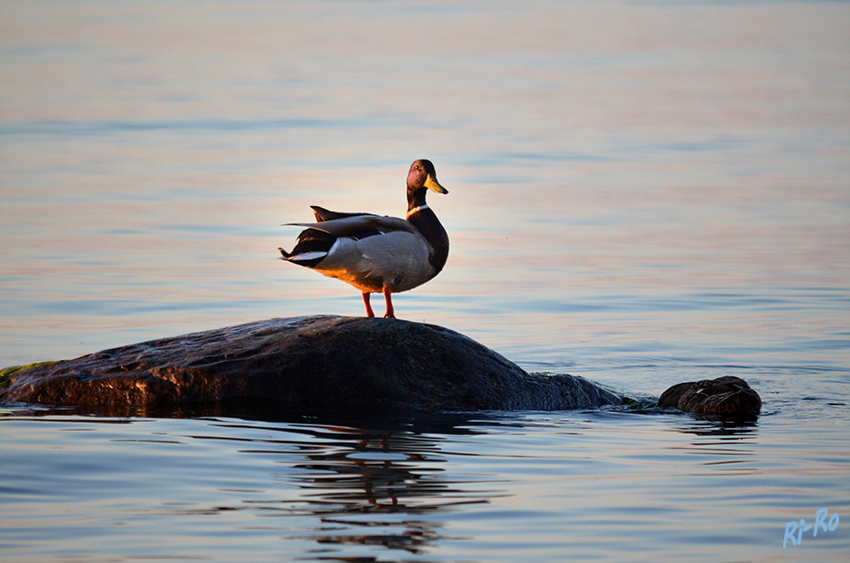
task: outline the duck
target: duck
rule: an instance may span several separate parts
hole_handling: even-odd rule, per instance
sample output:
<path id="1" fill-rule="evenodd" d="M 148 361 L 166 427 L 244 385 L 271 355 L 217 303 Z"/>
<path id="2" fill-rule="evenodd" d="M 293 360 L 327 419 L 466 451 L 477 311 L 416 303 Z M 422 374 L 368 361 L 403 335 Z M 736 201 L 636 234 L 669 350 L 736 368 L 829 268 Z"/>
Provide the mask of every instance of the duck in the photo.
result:
<path id="1" fill-rule="evenodd" d="M 426 195 L 429 190 L 439 194 L 447 194 L 448 190 L 439 183 L 433 163 L 425 158 L 412 162 L 407 177 L 407 212 L 404 219 L 367 213 L 348 213 L 336 212 L 317 206 L 311 206 L 316 222 L 286 224 L 306 228 L 298 235 L 296 244 L 290 253 L 279 247 L 283 260 L 315 271 L 323 275 L 341 280 L 361 291 L 368 318 L 376 316 L 370 302 L 372 293 L 383 293 L 386 305 L 385 318 L 396 318 L 391 295 L 410 290 L 427 282 L 440 273 L 447 261 L 449 252 L 449 239 L 446 231 L 426 201 Z"/>

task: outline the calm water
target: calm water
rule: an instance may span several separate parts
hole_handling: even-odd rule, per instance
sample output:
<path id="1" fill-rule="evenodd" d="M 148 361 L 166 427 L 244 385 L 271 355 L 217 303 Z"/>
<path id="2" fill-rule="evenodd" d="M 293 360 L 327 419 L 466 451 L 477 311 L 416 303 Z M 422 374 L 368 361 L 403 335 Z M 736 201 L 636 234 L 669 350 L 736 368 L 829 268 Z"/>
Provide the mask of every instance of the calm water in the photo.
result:
<path id="1" fill-rule="evenodd" d="M 0 412 L 0 561 L 244 560 L 473 561 L 846 561 L 850 548 L 850 30 L 850 2 L 436 2 L 33 3 L 0 4 L 0 366 L 71 357 L 123 344 L 277 316 L 364 313 L 356 290 L 275 259 L 277 246 L 291 246 L 297 231 L 280 224 L 310 219 L 309 205 L 395 215 L 405 213 L 404 179 L 411 160 L 430 157 L 450 195 L 428 199 L 452 237 L 450 261 L 437 279 L 394 300 L 399 317 L 443 325 L 473 337 L 530 370 L 579 374 L 635 396 L 655 397 L 672 383 L 728 374 L 746 378 L 765 400 L 761 417 L 736 423 L 678 414 L 627 411 L 487 413 L 391 418 L 375 412 L 347 418 L 332 413 L 198 412 L 112 418 L 7 405 Z M 841 516 L 836 529 L 782 548 L 787 521 L 813 521 L 821 507 Z"/>

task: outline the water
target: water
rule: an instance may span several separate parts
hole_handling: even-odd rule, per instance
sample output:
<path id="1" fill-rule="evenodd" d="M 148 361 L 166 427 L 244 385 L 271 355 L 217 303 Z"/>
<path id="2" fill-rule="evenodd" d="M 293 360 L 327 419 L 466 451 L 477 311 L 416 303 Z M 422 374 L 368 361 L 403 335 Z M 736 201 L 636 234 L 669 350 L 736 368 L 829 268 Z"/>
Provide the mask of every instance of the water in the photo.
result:
<path id="1" fill-rule="evenodd" d="M 85 560 L 106 561 L 143 559 L 236 561 L 322 560 L 513 561 L 525 558 L 543 561 L 750 561 L 845 560 L 850 539 L 846 525 L 848 456 L 846 425 L 821 419 L 803 424 L 809 435 L 800 434 L 800 424 L 776 415 L 763 416 L 758 422 L 731 424 L 671 414 L 653 415 L 613 412 L 553 413 L 492 413 L 394 419 L 340 420 L 330 416 L 283 422 L 266 413 L 263 420 L 229 417 L 107 419 L 75 416 L 21 416 L 3 418 L 3 551 L 11 561 Z M 805 518 L 811 523 L 822 506 L 841 516 L 836 530 L 812 538 L 810 531 L 799 546 L 781 547 L 786 522 Z"/>
<path id="2" fill-rule="evenodd" d="M 308 204 L 400 216 L 405 211 L 403 181 L 411 160 L 430 157 L 450 195 L 428 198 L 452 238 L 450 261 L 435 281 L 393 300 L 400 318 L 439 324 L 469 335 L 532 371 L 579 374 L 635 396 L 655 396 L 676 382 L 728 375 L 744 377 L 765 400 L 761 417 L 736 423 L 675 414 L 609 411 L 342 417 L 335 413 L 190 412 L 111 418 L 7 405 L 0 413 L 0 559 L 12 561 L 176 559 L 239 560 L 584 561 L 845 561 L 850 549 L 850 425 L 850 5 L 843 2 L 641 2 L 521 3 L 251 2 L 190 4 L 33 2 L 0 6 L 0 366 L 71 357 L 119 345 L 278 316 L 364 313 L 356 290 L 275 259 L 277 246 L 290 246 L 297 231 L 279 224 L 310 219 Z M 785 524 L 826 508 L 842 517 L 836 529 L 782 549 Z"/>

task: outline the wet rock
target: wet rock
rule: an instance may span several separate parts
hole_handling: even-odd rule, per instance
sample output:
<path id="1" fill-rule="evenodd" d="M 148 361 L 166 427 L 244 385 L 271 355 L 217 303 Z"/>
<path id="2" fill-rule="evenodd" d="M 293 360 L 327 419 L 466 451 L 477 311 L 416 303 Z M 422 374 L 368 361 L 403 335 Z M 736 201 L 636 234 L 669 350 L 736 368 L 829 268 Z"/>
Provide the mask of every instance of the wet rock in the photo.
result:
<path id="1" fill-rule="evenodd" d="M 681 383 L 673 386 L 666 390 L 661 396 L 658 403 L 658 408 L 677 408 L 683 411 L 704 414 L 731 415 L 741 416 L 759 413 L 761 406 L 761 400 L 757 392 L 751 388 L 745 380 L 732 376 L 725 376 L 715 379 Z"/>
<path id="2" fill-rule="evenodd" d="M 272 402 L 283 408 L 338 408 L 366 412 L 395 407 L 445 411 L 492 410 L 563 410 L 622 403 L 619 397 L 578 376 L 530 374 L 491 350 L 462 335 L 442 327 L 399 320 L 338 317 L 307 317 L 269 320 L 110 349 L 71 360 L 33 367 L 13 374 L 0 393 L 0 401 L 97 407 L 177 407 L 193 404 L 250 401 Z"/>

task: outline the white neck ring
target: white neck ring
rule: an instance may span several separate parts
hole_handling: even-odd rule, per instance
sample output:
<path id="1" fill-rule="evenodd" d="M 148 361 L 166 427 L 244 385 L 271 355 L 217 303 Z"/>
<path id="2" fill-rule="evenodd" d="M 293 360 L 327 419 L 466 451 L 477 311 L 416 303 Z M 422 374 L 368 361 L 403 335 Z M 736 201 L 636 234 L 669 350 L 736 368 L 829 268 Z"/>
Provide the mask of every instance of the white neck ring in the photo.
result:
<path id="1" fill-rule="evenodd" d="M 420 206 L 408 210 L 406 217 L 410 218 L 409 217 L 421 211 L 429 208 L 428 204 L 427 203 Z"/>

